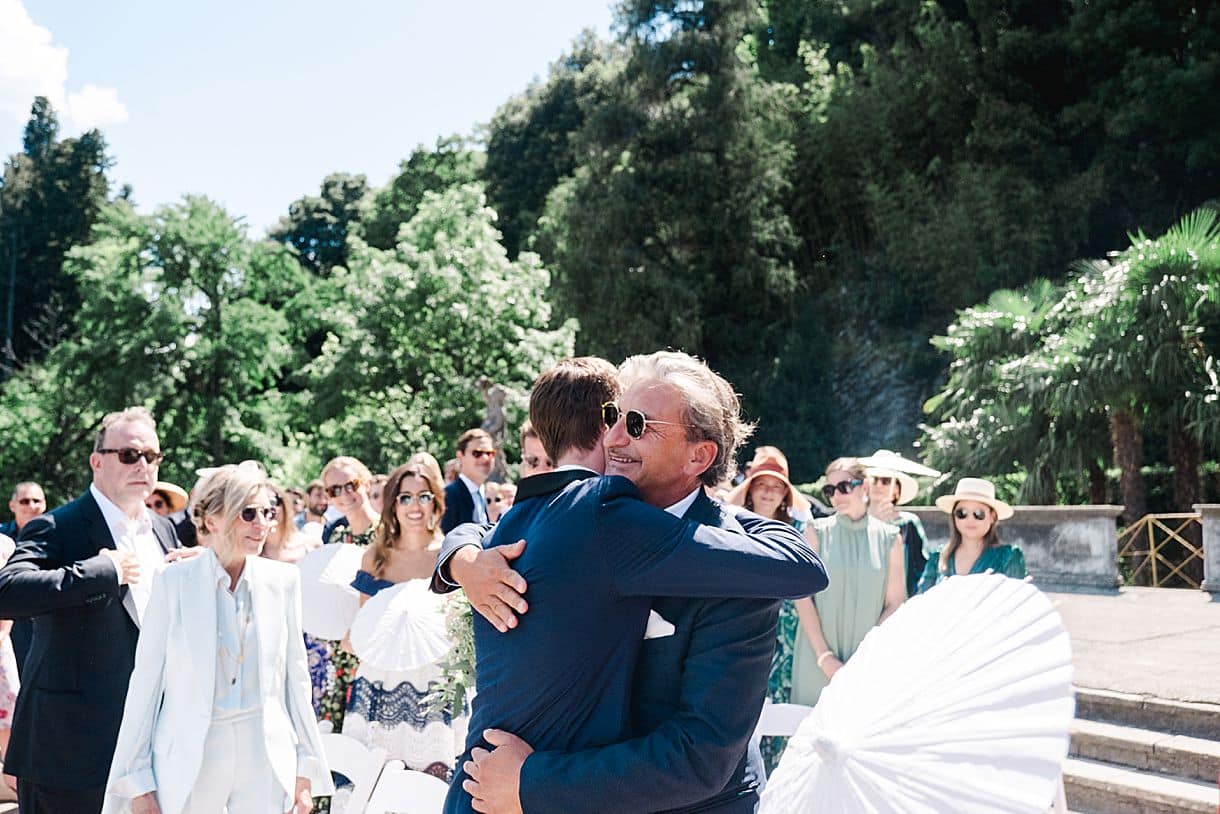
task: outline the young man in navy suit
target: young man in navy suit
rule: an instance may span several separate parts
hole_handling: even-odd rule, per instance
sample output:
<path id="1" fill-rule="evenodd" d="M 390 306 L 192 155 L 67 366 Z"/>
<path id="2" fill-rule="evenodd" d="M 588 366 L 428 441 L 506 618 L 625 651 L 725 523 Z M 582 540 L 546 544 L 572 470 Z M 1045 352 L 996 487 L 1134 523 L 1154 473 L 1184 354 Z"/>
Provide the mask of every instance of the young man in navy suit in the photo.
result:
<path id="1" fill-rule="evenodd" d="M 522 496 L 538 493 L 545 505 L 533 523 L 520 514 L 488 540 L 489 550 L 457 549 L 458 539 L 448 541 L 442 559 L 453 553 L 450 576 L 468 587 L 472 602 L 511 634 L 499 635 L 488 621 L 476 620 L 479 693 L 471 726 L 471 747 L 489 726 L 487 745 L 471 748 L 463 794 L 453 785 L 446 811 L 655 811 L 699 804 L 700 810 L 753 811 L 762 768 L 756 753 L 748 760 L 747 745 L 762 704 L 772 652 L 778 603 L 768 597 L 812 594 L 826 585 L 825 571 L 792 528 L 749 515 L 736 519 L 706 498 L 702 489 L 724 477 L 749 429 L 740 421 L 738 399 L 726 382 L 686 354 L 663 353 L 629 360 L 622 371 L 629 388 L 617 404 L 609 392 L 582 392 L 569 381 L 556 388 L 545 373 L 531 398 L 531 419 L 557 462 L 596 468 L 601 449 L 587 444 L 603 440 L 609 473 L 629 477 L 639 489 L 626 489 L 620 477 L 569 482 L 558 494 L 524 480 L 514 513 L 526 505 Z M 634 540 L 633 517 L 612 517 L 604 535 L 586 544 L 580 531 L 593 524 L 571 492 L 602 484 L 671 511 L 644 513 L 646 523 L 662 517 L 693 535 L 693 554 L 682 541 Z M 528 540 L 512 574 L 496 571 L 521 548 L 497 549 L 521 537 Z M 549 527 L 566 525 L 569 540 L 546 551 Z M 528 583 L 532 611 L 518 621 L 508 608 L 524 611 L 524 601 L 513 592 Z M 602 558 L 628 573 L 603 580 L 596 561 Z M 597 680 L 586 684 L 565 658 L 576 658 Z M 679 596 L 746 596 L 754 599 L 675 599 Z M 572 426 L 594 424 L 580 440 L 571 436 Z M 759 536 L 749 543 L 741 534 L 747 528 Z M 560 580 L 572 597 L 561 600 Z"/>
<path id="2" fill-rule="evenodd" d="M 488 519 L 486 500 L 482 490 L 492 471 L 496 452 L 493 440 L 485 430 L 475 428 L 463 432 L 457 440 L 456 449 L 459 471 L 458 477 L 445 487 L 445 512 L 441 521 L 442 531 L 446 533 L 462 523 L 486 523 Z"/>
<path id="3" fill-rule="evenodd" d="M 161 455 L 153 417 L 142 407 L 105 415 L 89 460 L 93 475 L 92 486 L 81 497 L 24 525 L 14 554 L 0 570 L 0 618 L 33 618 L 33 634 L 15 712 L 5 771 L 17 777 L 19 804 L 23 814 L 88 814 L 100 811 L 132 669 L 141 619 L 150 596 L 153 571 L 179 544 L 172 522 L 147 510 L 144 502 L 154 489 Z"/>

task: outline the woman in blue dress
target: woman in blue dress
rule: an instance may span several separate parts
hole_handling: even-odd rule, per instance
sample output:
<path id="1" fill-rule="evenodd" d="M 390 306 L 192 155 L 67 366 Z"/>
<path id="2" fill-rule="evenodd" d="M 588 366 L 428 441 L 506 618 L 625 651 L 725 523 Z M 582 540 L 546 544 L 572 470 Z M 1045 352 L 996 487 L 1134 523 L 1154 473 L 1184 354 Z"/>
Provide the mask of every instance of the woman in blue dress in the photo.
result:
<path id="1" fill-rule="evenodd" d="M 954 494 L 942 496 L 936 500 L 937 507 L 950 515 L 950 542 L 929 557 L 918 591 L 922 593 L 955 574 L 977 574 L 989 571 L 1020 579 L 1027 575 L 1022 549 L 1001 542 L 997 530 L 998 522 L 1012 517 L 1014 512 L 1010 505 L 995 498 L 995 488 L 991 482 L 981 478 L 963 478 L 958 483 Z"/>
<path id="2" fill-rule="evenodd" d="M 447 712 L 427 700 L 441 676 L 441 668 L 434 662 L 407 670 L 383 670 L 366 660 L 361 662 L 353 683 L 344 724 L 344 733 L 372 747 L 386 748 L 389 759 L 402 760 L 409 769 L 427 772 L 448 781 L 453 772 L 455 756 L 462 751 L 465 734 L 462 720 L 455 722 Z M 443 537 L 438 526 L 443 513 L 443 481 L 437 461 L 428 453 L 418 453 L 391 474 L 385 486 L 382 519 L 352 585 L 359 591 L 362 605 L 379 592 L 408 582 L 420 588 L 421 602 L 438 601 L 427 592 Z M 410 635 L 401 619 L 387 617 L 377 621 L 378 630 L 394 631 L 393 635 Z"/>

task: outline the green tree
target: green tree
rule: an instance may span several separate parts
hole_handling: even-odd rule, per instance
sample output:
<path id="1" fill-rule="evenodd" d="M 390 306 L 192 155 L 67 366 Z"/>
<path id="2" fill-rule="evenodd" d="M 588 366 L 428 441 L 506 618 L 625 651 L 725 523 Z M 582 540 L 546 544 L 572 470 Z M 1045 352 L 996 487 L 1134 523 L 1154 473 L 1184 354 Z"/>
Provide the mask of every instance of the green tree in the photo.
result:
<path id="1" fill-rule="evenodd" d="M 349 293 L 322 354 L 308 368 L 313 398 L 311 420 L 318 429 L 316 441 L 319 453 L 356 455 L 372 468 L 386 471 L 420 448 L 447 458 L 458 433 L 481 423 L 484 407 L 477 380 L 484 375 L 509 390 L 511 418 L 518 417 L 535 376 L 558 359 L 571 354 L 576 325 L 570 320 L 552 330 L 550 306 L 545 297 L 551 278 L 537 256 L 528 252 L 509 262 L 480 185 L 470 184 L 436 193 L 426 191 L 417 212 L 400 233 L 395 249 L 378 250 L 353 239 L 349 267 L 336 275 L 335 283 Z"/>
<path id="2" fill-rule="evenodd" d="M 374 193 L 361 223 L 361 235 L 367 244 L 377 249 L 390 249 L 395 246 L 399 231 L 416 213 L 426 192 L 439 192 L 449 188 L 477 181 L 484 162 L 484 155 L 476 150 L 463 138 L 452 136 L 438 139 L 434 151 L 418 146 L 408 159 L 400 163 L 398 172 L 387 185 Z"/>
<path id="3" fill-rule="evenodd" d="M 54 347 L 43 362 L 29 365 L 0 390 L 0 431 L 12 434 L 2 453 L 4 471 L 37 473 L 59 498 L 75 494 L 87 485 L 87 448 L 104 412 L 140 403 L 154 411 L 166 457 L 163 476 L 189 487 L 196 468 L 249 458 L 262 460 L 276 474 L 297 477 L 316 470 L 312 459 L 288 430 L 285 403 L 273 387 L 290 355 L 287 318 L 272 303 L 286 303 L 304 273 L 283 245 L 248 240 L 243 226 L 208 199 L 189 197 L 150 216 L 137 216 L 125 202 L 104 209 L 90 244 L 71 250 L 64 268 L 80 288 L 83 304 L 74 316 L 71 336 Z"/>
<path id="4" fill-rule="evenodd" d="M 91 226 L 106 202 L 108 187 L 106 171 L 111 164 L 102 135 L 93 129 L 76 138 L 59 139 L 59 121 L 47 98 L 36 98 L 25 131 L 22 152 L 8 158 L 0 183 L 0 298 L 5 340 L 18 363 L 36 358 L 60 338 L 80 300 L 74 281 L 61 270 L 65 254 L 74 246 L 87 242 Z"/>
<path id="5" fill-rule="evenodd" d="M 270 239 L 290 245 L 296 249 L 300 263 L 315 275 L 324 276 L 330 274 L 334 267 L 345 265 L 347 261 L 347 236 L 361 218 L 361 204 L 368 191 L 366 176 L 334 173 L 323 179 L 319 196 L 306 196 L 292 203 L 287 216 L 281 218 L 279 224 L 267 233 Z"/>

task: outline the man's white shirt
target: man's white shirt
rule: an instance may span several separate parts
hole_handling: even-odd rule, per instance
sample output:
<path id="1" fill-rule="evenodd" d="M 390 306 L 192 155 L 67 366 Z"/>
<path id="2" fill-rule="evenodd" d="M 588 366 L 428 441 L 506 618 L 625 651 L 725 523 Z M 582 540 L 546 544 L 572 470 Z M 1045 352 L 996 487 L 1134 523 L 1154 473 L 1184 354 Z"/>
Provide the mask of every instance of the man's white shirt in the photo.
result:
<path id="1" fill-rule="evenodd" d="M 89 489 L 101 511 L 117 550 L 131 554 L 139 561 L 141 573 L 139 581 L 128 586 L 134 605 L 137 623 L 141 624 L 151 593 L 152 583 L 156 569 L 164 562 L 164 553 L 153 532 L 150 510 L 142 506 L 140 514 L 134 518 L 127 515 L 92 484 Z"/>

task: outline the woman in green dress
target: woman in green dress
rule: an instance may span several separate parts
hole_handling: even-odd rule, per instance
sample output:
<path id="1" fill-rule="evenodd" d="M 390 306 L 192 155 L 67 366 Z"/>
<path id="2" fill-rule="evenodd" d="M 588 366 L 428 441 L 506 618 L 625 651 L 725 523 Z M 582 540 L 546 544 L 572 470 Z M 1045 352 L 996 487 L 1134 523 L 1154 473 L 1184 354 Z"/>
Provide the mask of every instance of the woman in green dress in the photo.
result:
<path id="1" fill-rule="evenodd" d="M 990 571 L 1020 579 L 1027 575 L 1022 549 L 1001 542 L 996 528 L 999 521 L 1010 518 L 1014 513 L 1011 506 L 995 498 L 995 488 L 991 482 L 981 478 L 964 478 L 958 481 L 954 494 L 942 496 L 936 500 L 937 507 L 950 515 L 950 541 L 929 558 L 918 589 L 921 594 L 951 576 L 958 574 L 976 574 Z"/>
<path id="2" fill-rule="evenodd" d="M 890 616 L 906 598 L 904 544 L 896 528 L 868 514 L 868 490 L 863 466 L 854 458 L 840 458 L 828 465 L 823 493 L 835 510 L 835 515 L 815 520 L 804 530 L 809 543 L 822 559 L 831 577 L 830 586 L 814 598 L 799 600 L 795 603 L 801 626 L 793 659 L 791 702 L 808 705 L 815 705 L 823 688 L 854 653 L 870 629 Z"/>

